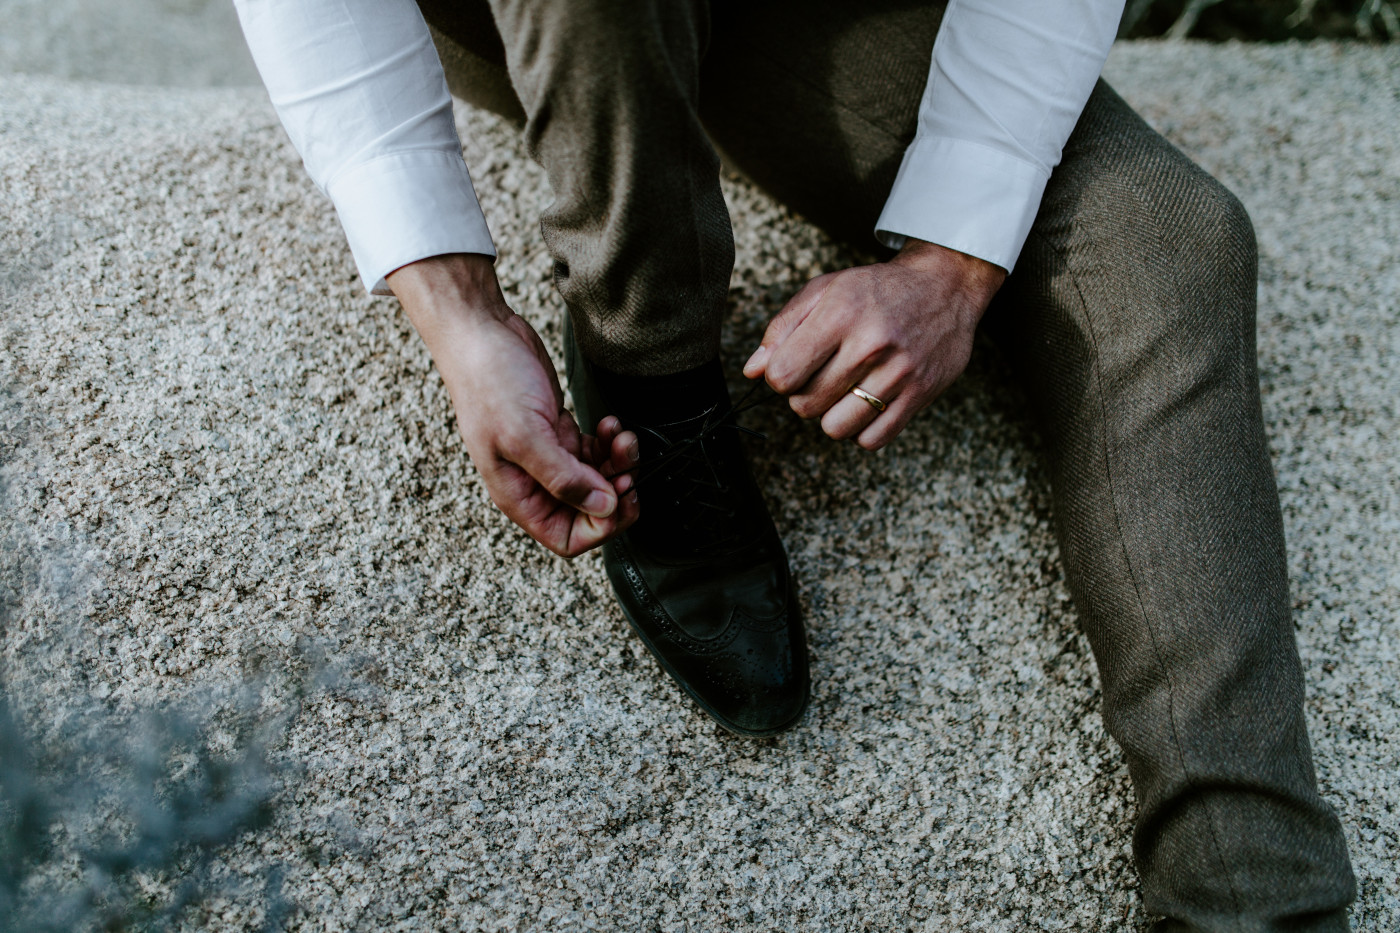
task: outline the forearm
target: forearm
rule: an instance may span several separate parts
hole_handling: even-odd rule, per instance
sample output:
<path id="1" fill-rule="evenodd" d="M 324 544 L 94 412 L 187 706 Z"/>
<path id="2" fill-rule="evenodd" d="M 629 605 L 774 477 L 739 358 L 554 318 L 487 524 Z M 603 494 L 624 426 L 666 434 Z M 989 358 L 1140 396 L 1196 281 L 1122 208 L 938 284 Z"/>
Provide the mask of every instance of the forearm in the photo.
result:
<path id="1" fill-rule="evenodd" d="M 459 368 L 471 348 L 473 333 L 483 322 L 504 322 L 513 315 L 502 294 L 490 256 L 459 253 L 431 257 L 408 264 L 388 274 L 386 280 L 433 357 L 450 389 L 454 386 Z"/>
<path id="2" fill-rule="evenodd" d="M 457 322 L 485 317 L 503 320 L 513 313 L 506 304 L 495 273 L 492 257 L 481 254 L 458 253 L 431 257 L 410 263 L 388 274 L 387 281 L 413 323 L 425 337 Z"/>

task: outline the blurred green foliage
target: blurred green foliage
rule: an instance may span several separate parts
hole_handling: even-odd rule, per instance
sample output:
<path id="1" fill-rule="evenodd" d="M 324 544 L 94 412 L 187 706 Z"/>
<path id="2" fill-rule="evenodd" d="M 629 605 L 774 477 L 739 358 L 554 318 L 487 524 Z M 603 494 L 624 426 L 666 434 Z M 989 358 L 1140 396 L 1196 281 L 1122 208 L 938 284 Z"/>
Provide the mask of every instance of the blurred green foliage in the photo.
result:
<path id="1" fill-rule="evenodd" d="M 20 626 L 26 606 L 44 605 L 45 637 L 28 642 L 26 663 L 0 658 L 0 933 L 153 933 L 176 929 L 213 902 L 236 907 L 267 933 L 282 929 L 293 907 L 281 894 L 282 870 L 278 865 L 232 866 L 227 859 L 233 845 L 270 825 L 295 766 L 271 753 L 298 712 L 308 684 L 314 689 L 327 666 L 308 654 L 309 678 L 292 682 L 290 698 L 261 679 L 188 692 L 180 698 L 123 704 L 88 693 L 81 678 L 63 690 L 34 676 L 46 652 L 84 639 L 83 593 L 90 584 L 82 562 L 61 539 L 46 540 L 27 527 L 9 521 L 10 491 L 0 474 L 0 634 Z M 0 388 L 0 407 L 8 401 Z"/>
<path id="2" fill-rule="evenodd" d="M 1400 38 L 1400 3 L 1395 0 L 1127 0 L 1119 36 L 1131 38 L 1160 37 L 1223 40 L 1232 39 L 1274 41 L 1321 38 L 1355 38 L 1374 41 L 1392 41 Z"/>
<path id="3" fill-rule="evenodd" d="M 232 708 L 195 703 L 183 708 L 165 706 L 122 717 L 96 702 L 65 710 L 63 720 L 27 728 L 15 714 L 4 686 L 0 683 L 0 933 L 85 933 L 93 930 L 150 933 L 172 929 L 188 911 L 215 896 L 234 901 L 260 901 L 263 931 L 280 930 L 291 906 L 282 898 L 280 868 L 263 871 L 254 891 L 215 870 L 220 856 L 237 839 L 266 826 L 274 815 L 281 777 L 266 755 L 267 744 L 280 734 L 286 717 L 266 721 L 257 715 L 254 694 L 246 690 Z"/>

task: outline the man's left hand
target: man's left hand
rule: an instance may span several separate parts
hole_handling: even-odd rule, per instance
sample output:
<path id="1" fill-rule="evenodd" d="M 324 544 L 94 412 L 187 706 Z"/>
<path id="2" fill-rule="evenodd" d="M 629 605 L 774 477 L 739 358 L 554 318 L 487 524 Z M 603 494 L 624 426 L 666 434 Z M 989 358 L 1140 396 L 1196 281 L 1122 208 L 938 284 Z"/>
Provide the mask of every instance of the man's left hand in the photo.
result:
<path id="1" fill-rule="evenodd" d="M 1006 276 L 1005 270 L 984 260 L 927 242 L 912 240 L 890 261 L 823 275 L 807 283 L 770 322 L 761 344 L 743 368 L 749 378 L 764 377 L 774 390 L 789 397 L 791 408 L 803 418 L 820 418 L 824 432 L 835 439 L 854 438 L 861 447 L 873 451 L 890 442 L 917 412 L 928 406 L 963 372 L 970 355 L 975 329 L 986 307 Z M 856 385 L 886 404 L 883 412 L 850 391 Z"/>

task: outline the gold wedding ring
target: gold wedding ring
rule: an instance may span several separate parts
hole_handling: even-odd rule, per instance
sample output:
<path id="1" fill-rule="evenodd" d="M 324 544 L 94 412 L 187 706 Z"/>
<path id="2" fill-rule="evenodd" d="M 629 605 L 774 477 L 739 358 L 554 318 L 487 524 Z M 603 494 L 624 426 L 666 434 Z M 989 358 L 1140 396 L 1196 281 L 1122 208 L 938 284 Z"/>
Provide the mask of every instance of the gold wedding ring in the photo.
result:
<path id="1" fill-rule="evenodd" d="M 859 386 L 854 386 L 849 391 L 872 406 L 876 410 L 882 412 L 886 410 L 886 404 L 881 400 L 868 392 Z"/>

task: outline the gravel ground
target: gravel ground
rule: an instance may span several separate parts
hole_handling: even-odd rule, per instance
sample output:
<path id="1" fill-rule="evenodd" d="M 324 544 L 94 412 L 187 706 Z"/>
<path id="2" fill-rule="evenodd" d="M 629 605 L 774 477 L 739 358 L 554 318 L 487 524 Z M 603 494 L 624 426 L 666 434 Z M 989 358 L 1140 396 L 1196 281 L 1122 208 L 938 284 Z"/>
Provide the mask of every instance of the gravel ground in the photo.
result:
<path id="1" fill-rule="evenodd" d="M 12 617 L 0 635 L 0 672 L 30 722 L 55 721 L 84 696 L 125 711 L 262 676 L 269 706 L 287 703 L 298 672 L 329 656 L 342 674 L 305 702 L 277 754 L 296 768 L 273 826 L 236 845 L 219 869 L 233 880 L 282 864 L 296 929 L 1133 930 L 1146 925 L 1129 852 L 1133 805 L 1126 771 L 1100 720 L 1096 673 L 1063 584 L 1036 440 L 994 354 L 979 351 L 967 376 L 889 450 L 874 456 L 824 443 L 817 429 L 768 410 L 754 422 L 771 436 L 755 457 L 799 578 L 813 648 L 814 703 L 801 728 L 769 742 L 731 739 L 683 701 L 626 629 L 595 555 L 569 563 L 550 558 L 490 508 L 454 433 L 448 399 L 395 303 L 363 296 L 330 206 L 310 187 L 260 91 L 119 87 L 32 76 L 0 76 L 0 475 L 6 486 L 0 552 Z M 1256 220 L 1262 253 L 1260 347 L 1266 415 L 1279 474 L 1319 780 L 1344 820 L 1360 883 L 1356 930 L 1400 929 L 1397 614 L 1400 609 L 1400 495 L 1395 476 L 1400 390 L 1400 200 L 1400 49 L 1320 44 L 1267 47 L 1125 44 L 1110 59 L 1109 77 L 1146 116 L 1241 195 Z M 559 306 L 535 224 L 546 186 L 507 128 L 463 107 L 461 131 L 503 257 L 498 268 L 509 299 L 559 350 Z M 737 361 L 795 285 L 852 257 L 750 189 L 727 185 L 739 240 L 726 349 Z M 257 929 L 259 900 L 227 896 L 189 916 L 191 929 Z"/>
<path id="2" fill-rule="evenodd" d="M 62 78 L 164 86 L 197 87 L 256 85 L 259 77 L 241 37 L 232 0 L 0 0 L 0 71 L 51 75 Z"/>

